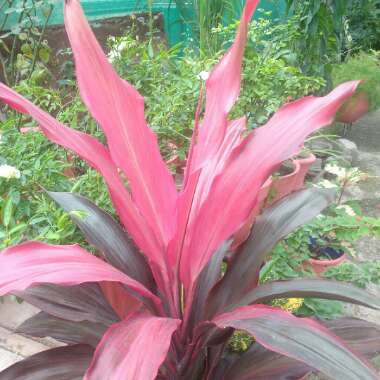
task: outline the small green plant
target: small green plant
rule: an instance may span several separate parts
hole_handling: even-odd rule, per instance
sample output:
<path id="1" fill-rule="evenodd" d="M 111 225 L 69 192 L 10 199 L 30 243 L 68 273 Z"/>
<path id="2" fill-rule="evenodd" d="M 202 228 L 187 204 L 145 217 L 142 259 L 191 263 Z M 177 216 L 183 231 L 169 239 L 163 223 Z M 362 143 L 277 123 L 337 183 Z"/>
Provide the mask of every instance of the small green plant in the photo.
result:
<path id="1" fill-rule="evenodd" d="M 34 80 L 44 78 L 48 72 L 46 64 L 49 62 L 50 55 L 50 51 L 49 47 L 44 39 L 47 27 L 55 5 L 55 0 L 38 0 L 34 1 L 26 0 L 8 0 L 0 3 L 0 65 L 4 82 L 10 85 L 15 85 L 24 79 L 29 79 L 33 77 Z M 15 20 L 10 30 L 8 28 L 9 22 Z"/>
<path id="2" fill-rule="evenodd" d="M 40 131 L 35 129 L 37 125 L 26 118 L 20 118 L 12 112 L 7 112 L 7 118 L 0 123 L 0 244 L 1 248 L 27 240 L 42 240 L 57 244 L 67 242 L 86 244 L 72 222 L 69 215 L 61 210 L 49 199 L 42 188 L 53 188 L 62 191 L 78 191 L 95 199 L 97 204 L 113 214 L 113 210 L 106 188 L 100 175 L 81 161 L 68 154 L 64 150 L 49 143 Z M 68 123 L 74 128 L 84 131 L 89 131 L 103 140 L 103 134 L 85 109 L 83 104 L 75 93 L 67 100 L 61 101 L 60 91 L 45 88 L 31 80 L 21 82 L 16 88 L 27 97 L 33 100 L 43 108 L 56 115 L 61 122 Z M 74 173 L 74 177 L 67 177 L 67 171 Z M 22 126 L 22 134 L 15 126 Z"/>
<path id="3" fill-rule="evenodd" d="M 179 11 L 182 19 L 191 34 L 192 48 L 198 50 L 202 53 L 207 55 L 211 55 L 220 50 L 220 41 L 212 31 L 215 28 L 226 23 L 228 24 L 237 19 L 243 8 L 243 0 L 193 0 L 189 1 L 179 0 L 174 0 Z"/>
<path id="4" fill-rule="evenodd" d="M 329 268 L 327 270 L 323 275 L 325 278 L 334 279 L 340 281 L 349 282 L 354 284 L 359 287 L 364 288 L 371 284 L 380 284 L 380 261 L 375 260 L 370 262 L 362 262 L 356 263 L 349 261 L 343 263 L 338 266 Z"/>
<path id="5" fill-rule="evenodd" d="M 286 0 L 288 13 L 294 14 L 298 14 L 300 18 L 300 22 L 298 26 L 300 37 L 297 42 L 295 48 L 301 55 L 302 66 L 305 72 L 315 75 L 321 75 L 330 81 L 331 68 L 333 63 L 340 62 L 345 46 L 346 37 L 345 34 L 345 17 L 348 10 L 349 0 L 338 0 L 334 1 L 324 0 Z"/>

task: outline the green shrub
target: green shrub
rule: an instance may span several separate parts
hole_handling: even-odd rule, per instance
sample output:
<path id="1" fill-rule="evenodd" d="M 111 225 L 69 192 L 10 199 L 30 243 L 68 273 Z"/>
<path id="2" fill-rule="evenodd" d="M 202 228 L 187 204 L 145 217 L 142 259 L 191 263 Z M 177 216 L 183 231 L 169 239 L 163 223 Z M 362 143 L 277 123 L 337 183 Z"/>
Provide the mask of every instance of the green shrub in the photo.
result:
<path id="1" fill-rule="evenodd" d="M 351 3 L 348 16 L 349 33 L 352 40 L 351 44 L 353 49 L 362 49 L 367 51 L 371 49 L 380 50 L 380 0 L 352 0 Z"/>
<path id="2" fill-rule="evenodd" d="M 367 53 L 362 51 L 355 55 L 348 57 L 344 63 L 334 66 L 332 74 L 334 86 L 346 81 L 360 79 L 364 81 L 359 88 L 363 90 L 368 96 L 370 103 L 370 110 L 374 110 L 380 108 L 380 67 L 379 52 L 371 52 Z"/>

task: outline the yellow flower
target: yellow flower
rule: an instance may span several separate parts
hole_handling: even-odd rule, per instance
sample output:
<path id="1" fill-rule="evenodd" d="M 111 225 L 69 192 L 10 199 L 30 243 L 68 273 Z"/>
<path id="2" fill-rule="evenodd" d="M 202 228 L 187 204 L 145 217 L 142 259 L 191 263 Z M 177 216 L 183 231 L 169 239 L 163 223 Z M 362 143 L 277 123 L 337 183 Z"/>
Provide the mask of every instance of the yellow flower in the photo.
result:
<path id="1" fill-rule="evenodd" d="M 281 306 L 282 309 L 290 312 L 294 312 L 296 311 L 302 306 L 303 302 L 303 298 L 289 298 L 285 304 Z"/>

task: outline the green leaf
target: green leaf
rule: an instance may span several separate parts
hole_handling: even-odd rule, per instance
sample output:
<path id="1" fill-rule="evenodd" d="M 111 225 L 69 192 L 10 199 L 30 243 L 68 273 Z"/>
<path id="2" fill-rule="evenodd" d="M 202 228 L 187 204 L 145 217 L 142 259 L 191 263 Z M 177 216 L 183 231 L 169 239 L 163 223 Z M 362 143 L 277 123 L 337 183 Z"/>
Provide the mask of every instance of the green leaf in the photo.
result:
<path id="1" fill-rule="evenodd" d="M 50 50 L 47 48 L 42 48 L 41 50 L 40 48 L 39 55 L 40 59 L 45 63 L 48 63 L 50 56 Z"/>
<path id="2" fill-rule="evenodd" d="M 9 233 L 10 236 L 18 232 L 25 230 L 27 228 L 27 224 L 26 223 L 22 223 L 18 225 L 10 230 Z"/>
<path id="3" fill-rule="evenodd" d="M 13 207 L 13 205 L 12 198 L 8 198 L 5 204 L 3 211 L 3 225 L 6 227 L 8 227 L 10 223 L 12 215 Z"/>
<path id="4" fill-rule="evenodd" d="M 21 32 L 18 36 L 19 39 L 22 40 L 22 41 L 27 39 L 28 37 L 27 33 L 23 32 Z"/>

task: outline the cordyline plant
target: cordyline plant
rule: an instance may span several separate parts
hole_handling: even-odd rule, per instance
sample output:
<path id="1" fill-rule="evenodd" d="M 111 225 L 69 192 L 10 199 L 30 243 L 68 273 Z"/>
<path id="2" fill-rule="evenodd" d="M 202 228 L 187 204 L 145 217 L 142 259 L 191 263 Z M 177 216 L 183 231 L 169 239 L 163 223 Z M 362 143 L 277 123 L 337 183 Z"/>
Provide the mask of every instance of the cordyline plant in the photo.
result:
<path id="1" fill-rule="evenodd" d="M 255 205 L 260 187 L 282 162 L 297 152 L 308 134 L 332 122 L 336 112 L 355 91 L 358 82 L 344 83 L 324 97 L 307 97 L 284 106 L 262 127 L 252 132 L 246 132 L 246 118 L 228 121 L 228 114 L 239 95 L 241 66 L 248 25 L 258 0 L 248 0 L 234 44 L 214 69 L 206 83 L 205 111 L 201 119 L 199 105 L 183 183 L 179 192 L 161 157 L 156 139 L 144 120 L 144 100 L 131 85 L 119 78 L 109 63 L 85 19 L 78 0 L 67 0 L 65 6 L 65 24 L 75 58 L 77 77 L 82 98 L 106 135 L 108 146 L 81 132 L 66 127 L 4 85 L 0 85 L 0 98 L 11 107 L 34 118 L 49 139 L 78 154 L 103 175 L 123 227 L 86 198 L 70 193 L 49 193 L 73 218 L 91 244 L 97 248 L 98 256 L 92 255 L 77 245 L 56 246 L 37 242 L 28 242 L 8 248 L 0 253 L 0 294 L 13 293 L 39 308 L 41 312 L 20 325 L 19 332 L 37 337 L 50 336 L 68 345 L 38 353 L 0 372 L 0 380 L 88 379 L 95 380 L 203 379 L 207 380 L 298 379 L 314 368 L 336 379 L 356 380 L 377 379 L 377 374 L 366 359 L 380 349 L 379 327 L 360 320 L 346 319 L 325 323 L 306 318 L 298 318 L 285 311 L 267 305 L 270 301 L 280 298 L 308 296 L 345 301 L 380 309 L 380 302 L 365 292 L 346 284 L 314 279 L 260 283 L 260 268 L 274 245 L 286 235 L 321 212 L 333 200 L 329 191 L 310 189 L 301 191 L 276 204 L 258 217 L 249 237 L 234 253 L 225 274 L 221 276 L 221 264 L 235 234 L 247 219 Z M 235 329 L 247 331 L 256 341 L 246 353 L 236 357 L 227 351 L 227 343 Z"/>

